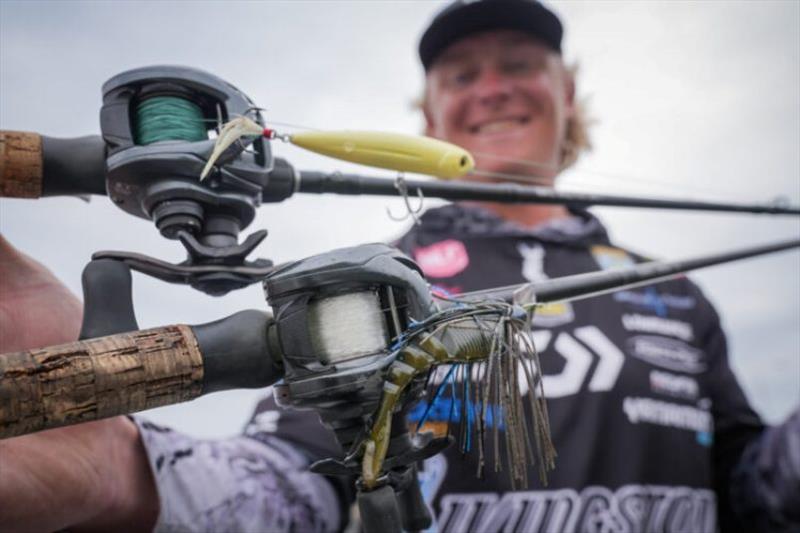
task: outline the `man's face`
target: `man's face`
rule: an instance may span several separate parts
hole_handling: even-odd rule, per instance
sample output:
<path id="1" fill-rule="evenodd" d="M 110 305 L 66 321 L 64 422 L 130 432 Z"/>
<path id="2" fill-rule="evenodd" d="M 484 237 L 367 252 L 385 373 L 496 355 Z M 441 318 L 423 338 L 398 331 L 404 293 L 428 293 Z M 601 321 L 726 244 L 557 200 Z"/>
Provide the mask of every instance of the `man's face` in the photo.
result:
<path id="1" fill-rule="evenodd" d="M 571 76 L 566 72 L 560 56 L 524 33 L 510 30 L 496 30 L 469 36 L 455 43 L 442 53 L 429 71 L 426 81 L 426 103 L 424 107 L 428 135 L 459 145 L 472 153 L 479 171 L 554 178 L 558 171 L 561 147 L 565 137 L 567 120 L 573 112 L 573 85 Z"/>

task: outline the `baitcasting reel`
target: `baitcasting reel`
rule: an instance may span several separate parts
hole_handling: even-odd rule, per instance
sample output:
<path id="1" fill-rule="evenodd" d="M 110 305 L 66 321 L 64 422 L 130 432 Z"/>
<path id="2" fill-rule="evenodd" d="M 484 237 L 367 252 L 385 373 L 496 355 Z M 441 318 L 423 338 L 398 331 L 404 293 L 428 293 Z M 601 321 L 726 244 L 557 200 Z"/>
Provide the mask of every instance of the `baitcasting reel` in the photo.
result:
<path id="1" fill-rule="evenodd" d="M 289 172 L 273 171 L 275 166 L 268 141 L 264 137 L 244 139 L 227 148 L 206 180 L 198 179 L 216 141 L 210 136 L 232 117 L 245 116 L 263 125 L 262 117 L 249 98 L 236 88 L 213 75 L 187 67 L 155 66 L 126 71 L 110 79 L 103 85 L 103 105 L 100 116 L 102 136 L 106 144 L 106 191 L 113 202 L 128 213 L 152 220 L 164 237 L 181 241 L 188 254 L 185 262 L 175 265 L 137 254 L 118 252 L 99 252 L 93 257 L 121 259 L 135 269 L 169 282 L 185 283 L 213 295 L 220 295 L 261 280 L 273 265 L 265 258 L 247 262 L 246 257 L 266 236 L 266 230 L 258 230 L 239 243 L 238 236 L 253 220 L 261 201 L 279 201 L 291 195 L 293 178 Z M 264 193 L 269 182 L 271 190 L 265 199 Z"/>
<path id="2" fill-rule="evenodd" d="M 370 244 L 322 254 L 281 267 L 265 279 L 264 286 L 268 301 L 274 312 L 274 336 L 281 351 L 285 378 L 274 388 L 276 401 L 284 407 L 315 410 L 325 425 L 331 428 L 345 451 L 361 440 L 381 400 L 388 366 L 393 362 L 394 347 L 411 325 L 430 316 L 436 309 L 429 288 L 416 264 L 398 250 L 384 244 Z M 450 444 L 451 438 L 432 439 L 427 433 L 415 442 L 410 436 L 402 411 L 394 417 L 386 466 L 388 474 L 376 488 L 358 487 L 362 516 L 369 531 L 394 530 L 399 527 L 398 517 L 406 530 L 424 529 L 430 525 L 430 517 L 421 496 L 414 464 L 441 451 Z M 312 465 L 312 471 L 326 475 L 360 477 L 360 462 L 326 459 Z M 424 377 L 409 387 L 407 398 L 419 398 L 424 384 Z"/>
<path id="3" fill-rule="evenodd" d="M 200 359 L 193 363 L 202 372 L 184 376 L 187 354 L 170 332 L 170 340 L 157 343 L 169 363 L 156 369 L 136 384 L 150 391 L 149 380 L 160 383 L 173 395 L 159 394 L 147 407 L 169 404 L 173 396 L 186 400 L 208 393 L 238 388 L 260 388 L 275 384 L 275 399 L 284 407 L 316 411 L 346 451 L 362 440 L 377 410 L 387 383 L 387 373 L 405 333 L 438 309 L 416 263 L 396 249 L 384 244 L 370 244 L 332 251 L 278 267 L 263 280 L 270 313 L 250 309 L 208 324 L 184 327 L 183 333 L 191 332 L 184 345 L 197 347 Z M 452 437 L 433 439 L 428 433 L 411 437 L 404 414 L 423 393 L 425 378 L 421 377 L 405 390 L 404 401 L 393 418 L 384 475 L 375 486 L 355 485 L 365 531 L 395 532 L 427 529 L 432 519 L 421 493 L 415 463 L 439 453 L 452 442 Z M 114 259 L 94 259 L 84 270 L 84 321 L 80 337 L 87 340 L 114 334 L 132 336 L 138 329 L 132 301 L 130 263 Z M 343 476 L 352 481 L 361 478 L 360 461 L 329 459 L 312 464 L 312 471 L 329 476 Z M 103 399 L 103 416 L 130 412 L 130 406 L 113 393 L 114 407 Z M 114 372 L 104 370 L 105 359 L 98 358 L 93 367 L 104 373 L 108 392 L 116 390 Z M 59 425 L 57 416 L 35 419 L 48 424 Z M 150 330 L 148 338 L 156 338 L 164 332 Z M 61 387 L 63 396 L 75 392 L 67 387 Z M 97 415 L 85 412 L 86 421 Z"/>

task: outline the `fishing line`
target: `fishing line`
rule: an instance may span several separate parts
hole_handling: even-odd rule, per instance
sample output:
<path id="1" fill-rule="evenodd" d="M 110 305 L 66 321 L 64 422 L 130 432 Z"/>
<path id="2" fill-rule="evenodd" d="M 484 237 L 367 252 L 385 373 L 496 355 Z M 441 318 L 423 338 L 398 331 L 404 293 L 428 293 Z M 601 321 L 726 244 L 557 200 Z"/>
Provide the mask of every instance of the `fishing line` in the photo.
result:
<path id="1" fill-rule="evenodd" d="M 578 174 L 586 174 L 613 181 L 643 184 L 659 186 L 669 190 L 694 194 L 710 194 L 717 198 L 726 198 L 732 200 L 743 200 L 742 195 L 733 195 L 728 191 L 711 187 L 704 187 L 695 185 L 679 184 L 665 180 L 654 178 L 645 178 L 613 172 L 600 171 L 578 166 L 569 171 Z M 532 175 L 522 175 L 485 171 L 476 168 L 472 173 L 486 177 L 493 177 L 525 184 L 537 184 L 550 187 L 553 180 Z M 474 156 L 490 158 L 495 160 L 522 164 L 550 172 L 560 171 L 560 166 L 529 160 L 502 156 L 486 152 L 473 152 Z M 567 175 L 558 179 L 561 185 L 597 185 L 597 181 L 576 176 Z M 292 128 L 305 131 L 324 131 L 319 128 L 301 125 L 295 123 L 269 120 L 270 124 Z M 622 187 L 622 192 L 630 190 Z"/>
<path id="2" fill-rule="evenodd" d="M 594 175 L 605 179 L 623 181 L 634 183 L 655 185 L 671 189 L 683 189 L 689 191 L 725 196 L 726 192 L 711 188 L 675 183 L 654 178 L 646 178 L 612 172 L 600 171 L 578 166 L 568 170 L 571 172 Z M 497 160 L 525 165 L 551 172 L 560 170 L 559 166 L 523 159 L 507 157 L 485 152 L 473 152 L 473 155 Z M 536 180 L 540 181 L 543 179 L 536 176 L 505 174 L 497 174 L 505 179 L 528 183 Z M 560 182 L 572 182 L 576 181 L 596 184 L 596 181 L 590 181 L 572 178 L 570 175 L 558 178 Z M 727 195 L 731 200 L 740 199 L 727 193 Z M 550 184 L 549 180 L 544 184 Z"/>
<path id="3" fill-rule="evenodd" d="M 209 139 L 202 109 L 196 104 L 184 98 L 172 96 L 155 96 L 138 103 L 135 112 L 136 119 L 134 140 L 138 145 L 147 145 L 157 142 L 171 140 L 193 142 Z"/>

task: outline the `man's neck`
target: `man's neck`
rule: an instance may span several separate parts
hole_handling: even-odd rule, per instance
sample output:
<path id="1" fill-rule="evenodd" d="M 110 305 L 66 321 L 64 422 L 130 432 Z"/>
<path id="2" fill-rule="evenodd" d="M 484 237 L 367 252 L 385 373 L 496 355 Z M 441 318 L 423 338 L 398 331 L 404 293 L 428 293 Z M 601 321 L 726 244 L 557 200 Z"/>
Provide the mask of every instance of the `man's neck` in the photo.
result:
<path id="1" fill-rule="evenodd" d="M 516 223 L 525 227 L 531 228 L 554 219 L 567 218 L 572 216 L 565 206 L 557 205 L 503 204 L 505 203 L 475 202 L 471 204 L 488 210 L 505 220 Z"/>

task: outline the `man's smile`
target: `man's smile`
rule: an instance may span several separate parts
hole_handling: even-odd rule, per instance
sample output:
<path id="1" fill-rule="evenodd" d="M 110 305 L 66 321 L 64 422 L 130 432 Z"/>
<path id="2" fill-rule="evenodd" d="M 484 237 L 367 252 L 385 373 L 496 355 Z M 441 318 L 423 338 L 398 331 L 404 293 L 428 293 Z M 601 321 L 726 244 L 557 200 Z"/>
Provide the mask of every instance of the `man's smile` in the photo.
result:
<path id="1" fill-rule="evenodd" d="M 521 115 L 519 116 L 496 118 L 475 123 L 467 127 L 470 134 L 475 135 L 482 135 L 504 133 L 516 129 L 529 123 L 532 118 L 527 115 Z"/>

